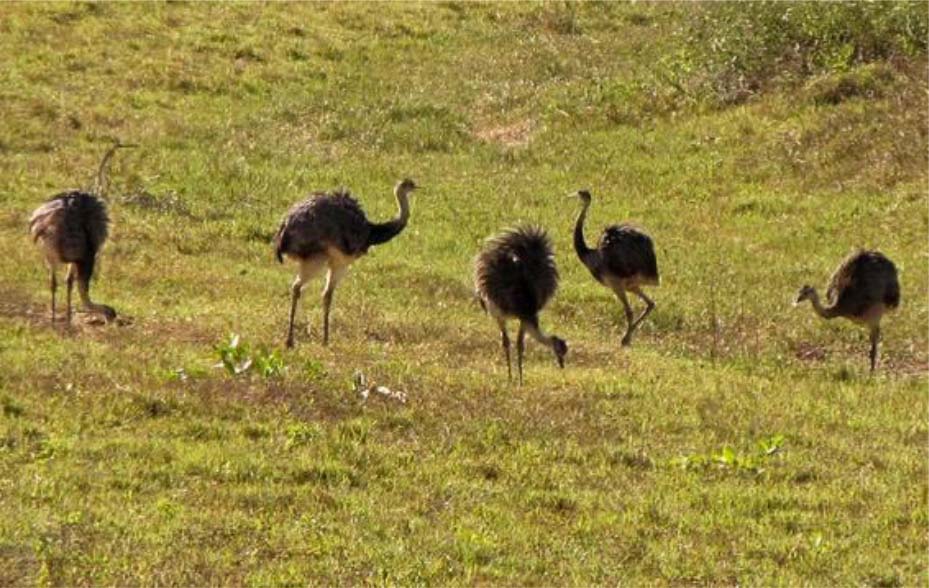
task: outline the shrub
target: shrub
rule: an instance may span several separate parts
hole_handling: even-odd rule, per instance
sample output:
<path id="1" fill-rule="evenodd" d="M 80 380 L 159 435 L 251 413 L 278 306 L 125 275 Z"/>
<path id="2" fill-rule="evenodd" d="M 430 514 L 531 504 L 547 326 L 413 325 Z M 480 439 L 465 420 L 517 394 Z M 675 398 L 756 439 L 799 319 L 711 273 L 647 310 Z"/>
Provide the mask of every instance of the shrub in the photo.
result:
<path id="1" fill-rule="evenodd" d="M 815 78 L 807 85 L 806 92 L 815 104 L 838 104 L 854 97 L 875 98 L 883 97 L 893 85 L 895 78 L 892 68 L 879 64 L 870 64 L 851 71 L 834 74 L 828 74 Z"/>
<path id="2" fill-rule="evenodd" d="M 857 66 L 878 61 L 893 62 L 897 59 L 926 54 L 929 17 L 923 3 L 907 2 L 794 3 L 765 1 L 746 3 L 708 3 L 690 7 L 683 23 L 676 33 L 682 47 L 680 53 L 662 63 L 666 81 L 688 97 L 723 104 L 739 103 L 772 85 L 797 83 L 818 74 L 846 72 Z"/>

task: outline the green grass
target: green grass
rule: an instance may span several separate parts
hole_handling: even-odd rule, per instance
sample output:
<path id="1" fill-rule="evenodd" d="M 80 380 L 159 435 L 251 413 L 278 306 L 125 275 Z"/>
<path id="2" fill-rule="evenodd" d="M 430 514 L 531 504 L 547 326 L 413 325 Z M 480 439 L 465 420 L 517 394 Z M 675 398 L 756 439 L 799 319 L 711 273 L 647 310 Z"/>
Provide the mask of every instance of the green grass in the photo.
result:
<path id="1" fill-rule="evenodd" d="M 925 59 L 820 76 L 799 87 L 772 89 L 738 106 L 708 109 L 648 101 L 631 89 L 651 87 L 654 64 L 676 51 L 671 33 L 690 9 L 676 4 L 449 4 L 9 4 L 0 6 L 0 199 L 0 584 L 758 584 L 915 585 L 927 581 L 927 207 Z M 405 232 L 356 264 L 336 294 L 331 347 L 320 346 L 320 310 L 312 289 L 300 314 L 314 329 L 283 350 L 292 268 L 275 264 L 269 240 L 286 208 L 312 190 L 349 185 L 376 220 L 394 214 L 391 185 L 405 175 L 429 188 L 414 195 L 412 222 Z M 541 223 L 554 237 L 563 284 L 541 322 L 571 345 L 565 370 L 530 342 L 525 387 L 508 385 L 496 328 L 471 298 L 471 261 L 484 237 L 519 220 Z M 114 225 L 92 293 L 124 316 L 120 325 L 50 327 L 45 270 L 25 231 L 29 212 L 56 191 L 89 184 L 110 136 L 142 145 L 115 157 L 109 201 Z M 659 305 L 628 350 L 618 347 L 624 321 L 617 301 L 576 261 L 570 239 L 577 203 L 562 196 L 583 186 L 594 193 L 588 239 L 604 224 L 630 218 L 647 227 L 657 243 L 663 285 L 651 292 Z M 901 270 L 903 306 L 885 321 L 882 367 L 873 378 L 867 374 L 867 333 L 848 322 L 827 323 L 789 303 L 800 284 L 822 282 L 853 246 L 879 247 Z M 264 359 L 271 375 L 231 375 L 216 365 L 232 332 Z M 409 396 L 405 405 L 352 392 L 355 371 Z"/>

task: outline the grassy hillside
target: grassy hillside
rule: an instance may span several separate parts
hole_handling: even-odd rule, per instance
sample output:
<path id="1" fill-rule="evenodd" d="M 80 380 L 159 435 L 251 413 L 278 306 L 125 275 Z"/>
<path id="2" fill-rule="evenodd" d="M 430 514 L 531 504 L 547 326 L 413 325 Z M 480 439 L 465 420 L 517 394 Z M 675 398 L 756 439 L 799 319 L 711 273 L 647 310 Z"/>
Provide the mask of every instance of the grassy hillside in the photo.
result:
<path id="1" fill-rule="evenodd" d="M 911 585 L 926 582 L 927 470 L 927 112 L 925 47 L 849 52 L 802 54 L 803 63 L 779 58 L 776 34 L 762 68 L 726 69 L 745 60 L 712 61 L 741 44 L 699 45 L 713 10 L 677 4 L 165 4 L 0 4 L 0 247 L 0 580 L 0 584 L 539 584 L 644 583 Z M 395 214 L 391 186 L 404 175 L 420 182 L 409 229 L 356 264 L 336 294 L 330 347 L 320 346 L 321 315 L 314 285 L 306 291 L 296 349 L 283 349 L 293 268 L 275 263 L 269 241 L 284 211 L 311 190 L 348 185 L 376 220 Z M 472 298 L 471 261 L 485 236 L 519 221 L 541 223 L 553 236 L 563 283 L 542 324 L 569 341 L 565 370 L 530 342 L 525 386 L 509 385 L 496 329 Z M 111 171 L 110 210 L 114 225 L 92 293 L 121 312 L 117 325 L 49 325 L 46 271 L 25 230 L 30 211 L 58 190 L 90 184 L 102 153 L 116 137 L 142 147 L 119 153 Z M 615 297 L 592 280 L 570 249 L 576 202 L 563 196 L 584 186 L 595 194 L 587 239 L 605 224 L 629 218 L 649 229 L 657 245 L 662 286 L 651 291 L 658 305 L 630 348 L 619 348 L 624 319 Z M 855 246 L 880 248 L 900 269 L 904 304 L 885 321 L 882 368 L 868 376 L 866 331 L 847 322 L 826 323 L 790 301 L 804 282 L 822 286 L 837 262 Z M 214 366 L 233 333 L 257 366 L 238 376 Z M 405 403 L 354 393 L 354 372 L 408 395 Z"/>

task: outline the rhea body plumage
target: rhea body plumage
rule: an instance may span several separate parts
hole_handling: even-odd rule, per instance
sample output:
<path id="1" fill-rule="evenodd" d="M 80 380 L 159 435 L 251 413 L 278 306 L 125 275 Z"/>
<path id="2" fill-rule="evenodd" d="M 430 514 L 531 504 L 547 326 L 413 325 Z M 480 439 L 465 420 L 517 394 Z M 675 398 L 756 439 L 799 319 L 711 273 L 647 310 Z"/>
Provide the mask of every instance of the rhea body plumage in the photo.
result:
<path id="1" fill-rule="evenodd" d="M 71 300 L 74 281 L 78 282 L 78 290 L 84 311 L 102 315 L 107 322 L 116 318 L 116 312 L 111 306 L 94 303 L 90 297 L 90 287 L 99 253 L 108 236 L 110 220 L 103 197 L 106 189 L 106 174 L 110 162 L 117 149 L 135 146 L 117 142 L 105 154 L 98 169 L 94 187 L 91 191 L 71 190 L 57 194 L 34 211 L 30 217 L 29 228 L 32 239 L 42 250 L 49 270 L 49 285 L 51 293 L 51 316 L 54 323 L 56 315 L 57 269 L 61 265 L 68 265 L 68 272 L 66 277 L 67 293 L 67 322 L 71 323 L 72 307 Z"/>
<path id="2" fill-rule="evenodd" d="M 397 217 L 384 223 L 371 223 L 357 200 L 346 190 L 315 193 L 292 208 L 282 222 L 274 238 L 276 259 L 282 263 L 285 257 L 295 260 L 299 266 L 297 275 L 292 284 L 287 346 L 292 347 L 294 343 L 294 324 L 296 309 L 302 290 L 308 281 L 326 271 L 327 275 L 322 297 L 323 307 L 323 344 L 329 344 L 329 319 L 334 291 L 352 263 L 366 254 L 370 247 L 388 242 L 404 230 L 410 217 L 409 196 L 418 186 L 411 180 L 405 179 L 397 184 L 394 191 L 399 210 Z"/>
<path id="3" fill-rule="evenodd" d="M 523 381 L 523 368 L 524 340 L 527 333 L 539 342 L 552 350 L 559 366 L 563 367 L 568 348 L 564 340 L 554 335 L 546 334 L 540 327 L 538 315 L 555 294 L 559 278 L 550 241 L 544 230 L 536 227 L 521 227 L 508 230 L 487 240 L 484 247 L 475 260 L 475 281 L 476 293 L 482 306 L 495 320 L 500 328 L 509 377 L 512 380 L 510 341 L 507 331 L 507 321 L 515 318 L 519 323 L 517 338 L 517 359 L 519 382 Z"/>
<path id="4" fill-rule="evenodd" d="M 623 223 L 609 226 L 604 229 L 595 248 L 587 247 L 584 236 L 584 225 L 592 198 L 589 191 L 581 190 L 571 196 L 581 199 L 582 207 L 577 217 L 574 232 L 574 247 L 579 258 L 598 282 L 611 289 L 623 305 L 627 322 L 627 329 L 621 341 L 623 346 L 629 345 L 636 329 L 655 307 L 655 302 L 643 292 L 642 286 L 658 286 L 660 281 L 653 241 L 647 233 L 631 224 Z M 631 292 L 643 300 L 647 306 L 636 319 L 626 293 Z"/>
<path id="5" fill-rule="evenodd" d="M 879 342 L 881 337 L 880 323 L 884 313 L 898 308 L 901 296 L 897 270 L 892 261 L 879 251 L 856 250 L 846 257 L 839 265 L 829 280 L 826 293 L 826 305 L 822 304 L 816 289 L 808 285 L 803 286 L 798 293 L 795 306 L 808 299 L 817 314 L 826 319 L 840 317 L 868 326 L 870 333 L 870 369 L 873 373 L 877 363 Z"/>

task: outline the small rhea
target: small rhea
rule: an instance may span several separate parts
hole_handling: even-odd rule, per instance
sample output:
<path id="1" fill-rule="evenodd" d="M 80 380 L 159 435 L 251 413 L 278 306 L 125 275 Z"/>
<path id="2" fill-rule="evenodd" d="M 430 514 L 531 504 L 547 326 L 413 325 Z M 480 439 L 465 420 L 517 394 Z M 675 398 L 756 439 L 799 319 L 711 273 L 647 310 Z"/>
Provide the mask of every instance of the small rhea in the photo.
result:
<path id="1" fill-rule="evenodd" d="M 847 256 L 839 265 L 829 280 L 826 293 L 826 307 L 822 304 L 815 288 L 806 284 L 799 290 L 794 307 L 806 300 L 810 301 L 815 312 L 825 320 L 840 317 L 868 326 L 870 333 L 870 372 L 874 372 L 878 358 L 878 347 L 881 336 L 880 322 L 884 314 L 897 308 L 901 297 L 897 271 L 892 261 L 880 252 L 858 249 Z"/>
<path id="2" fill-rule="evenodd" d="M 512 380 L 510 341 L 507 331 L 507 319 L 519 320 L 517 339 L 517 360 L 519 383 L 523 383 L 523 368 L 524 340 L 527 333 L 539 342 L 552 350 L 559 366 L 563 368 L 568 347 L 565 341 L 557 336 L 544 333 L 539 324 L 538 314 L 556 293 L 559 278 L 550 241 L 545 231 L 539 227 L 525 226 L 507 230 L 487 240 L 483 249 L 475 259 L 475 278 L 476 294 L 483 308 L 496 320 L 501 332 L 509 379 Z"/>
<path id="3" fill-rule="evenodd" d="M 294 324 L 297 305 L 306 283 L 326 270 L 327 276 L 322 298 L 323 306 L 323 344 L 327 346 L 329 339 L 329 317 L 334 291 L 352 263 L 367 253 L 370 247 L 388 242 L 406 228 L 410 213 L 409 195 L 419 187 L 412 179 L 404 179 L 396 184 L 394 191 L 399 209 L 398 217 L 383 223 L 370 223 L 356 198 L 345 189 L 314 193 L 305 200 L 293 206 L 282 222 L 274 238 L 276 259 L 282 264 L 285 256 L 299 263 L 298 273 L 291 286 L 291 305 L 286 343 L 288 349 L 294 345 Z"/>
<path id="4" fill-rule="evenodd" d="M 582 206 L 577 218 L 574 233 L 574 247 L 579 258 L 596 280 L 613 291 L 624 307 L 627 324 L 627 329 L 621 341 L 622 346 L 630 345 L 634 332 L 655 307 L 655 302 L 641 290 L 644 285 L 658 286 L 660 281 L 653 241 L 648 234 L 629 223 L 622 223 L 605 227 L 595 248 L 587 247 L 584 236 L 584 224 L 592 198 L 589 190 L 580 190 L 568 197 L 580 199 Z M 627 296 L 630 291 L 644 301 L 647 306 L 636 319 Z"/>
<path id="5" fill-rule="evenodd" d="M 76 189 L 59 193 L 35 210 L 30 217 L 29 228 L 32 239 L 42 250 L 49 273 L 49 283 L 51 294 L 51 319 L 54 324 L 56 317 L 57 270 L 59 265 L 68 265 L 68 272 L 66 278 L 66 311 L 67 323 L 71 324 L 72 312 L 72 289 L 76 278 L 83 309 L 87 312 L 101 315 L 108 323 L 116 318 L 116 312 L 112 307 L 92 302 L 89 291 L 98 255 L 108 235 L 110 222 L 104 198 L 107 186 L 106 175 L 110 162 L 117 149 L 135 147 L 117 141 L 105 154 L 98 169 L 94 187 L 88 191 Z"/>

